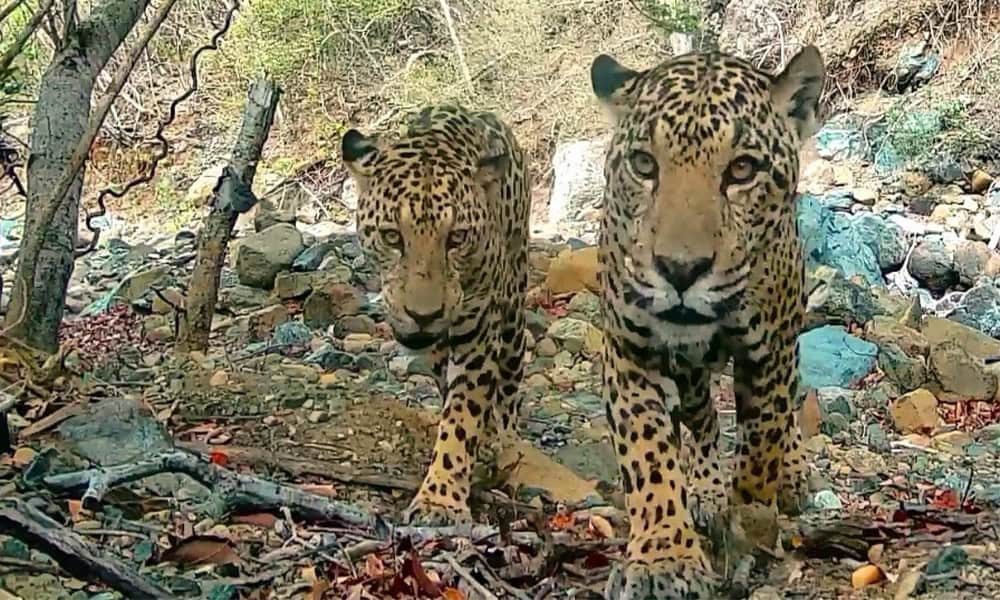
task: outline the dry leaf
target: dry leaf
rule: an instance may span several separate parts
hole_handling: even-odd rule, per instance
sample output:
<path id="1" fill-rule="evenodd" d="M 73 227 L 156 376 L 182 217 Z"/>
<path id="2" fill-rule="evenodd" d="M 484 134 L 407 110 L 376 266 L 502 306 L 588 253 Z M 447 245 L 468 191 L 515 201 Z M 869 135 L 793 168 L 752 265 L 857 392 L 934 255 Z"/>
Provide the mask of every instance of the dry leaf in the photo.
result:
<path id="1" fill-rule="evenodd" d="M 606 539 L 614 537 L 614 529 L 611 523 L 606 519 L 598 515 L 591 515 L 588 525 L 588 532 L 589 532 L 596 537 Z"/>
<path id="2" fill-rule="evenodd" d="M 876 565 L 868 564 L 860 567 L 853 572 L 851 578 L 852 587 L 855 589 L 861 589 L 868 586 L 882 581 L 882 571 Z"/>
<path id="3" fill-rule="evenodd" d="M 550 528 L 554 530 L 567 530 L 572 528 L 575 523 L 575 519 L 573 515 L 569 513 L 557 513 L 550 518 L 549 523 Z"/>
<path id="4" fill-rule="evenodd" d="M 884 544 L 875 544 L 869 548 L 867 554 L 869 562 L 873 564 L 879 563 L 884 551 Z"/>
<path id="5" fill-rule="evenodd" d="M 70 514 L 72 522 L 76 523 L 83 520 L 83 515 L 82 500 L 67 500 L 67 509 Z"/>
<path id="6" fill-rule="evenodd" d="M 308 566 L 302 568 L 300 572 L 301 577 L 307 582 L 311 584 L 316 583 L 318 579 L 316 574 L 316 570 L 315 566 Z"/>
<path id="7" fill-rule="evenodd" d="M 822 422 L 822 415 L 818 400 L 817 392 L 813 389 L 809 389 L 806 394 L 805 398 L 801 407 L 799 420 L 801 432 L 804 438 L 808 439 L 816 435 L 820 432 L 820 425 Z"/>
<path id="8" fill-rule="evenodd" d="M 442 590 L 441 597 L 445 600 L 466 600 L 465 595 L 459 590 L 455 588 L 449 587 Z"/>
<path id="9" fill-rule="evenodd" d="M 439 585 L 430 579 L 425 571 L 415 550 L 411 549 L 409 562 L 411 573 L 414 579 L 423 593 L 431 597 L 439 596 L 441 592 Z"/>
<path id="10" fill-rule="evenodd" d="M 382 561 L 376 554 L 371 554 L 366 557 L 364 571 L 367 576 L 374 579 L 381 579 L 384 575 L 385 569 Z"/>
<path id="11" fill-rule="evenodd" d="M 239 563 L 239 558 L 228 539 L 215 536 L 201 535 L 203 536 L 193 536 L 183 540 L 166 551 L 162 557 L 163 561 L 172 562 L 184 565 L 190 565 L 213 564 L 218 565 Z"/>
<path id="12" fill-rule="evenodd" d="M 330 589 L 330 583 L 325 580 L 317 580 L 312 583 L 312 587 L 310 591 L 309 600 L 322 600 L 323 597 L 326 591 Z"/>
<path id="13" fill-rule="evenodd" d="M 12 459 L 12 464 L 18 468 L 25 468 L 30 464 L 37 454 L 35 450 L 26 446 L 18 448 L 14 453 Z"/>
<path id="14" fill-rule="evenodd" d="M 273 528 L 278 519 L 273 514 L 267 513 L 250 513 L 252 514 L 237 515 L 232 518 L 232 522 L 235 524 L 242 524 L 255 525 L 264 528 L 269 529 Z"/>

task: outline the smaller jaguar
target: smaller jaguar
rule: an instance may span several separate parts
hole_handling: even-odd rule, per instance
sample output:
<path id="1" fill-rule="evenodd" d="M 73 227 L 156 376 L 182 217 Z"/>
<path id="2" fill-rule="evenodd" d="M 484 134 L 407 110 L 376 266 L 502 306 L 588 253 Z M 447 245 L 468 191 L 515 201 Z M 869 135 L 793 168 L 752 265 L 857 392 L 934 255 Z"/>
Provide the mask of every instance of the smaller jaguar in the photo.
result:
<path id="1" fill-rule="evenodd" d="M 425 107 L 412 118 L 401 138 L 389 145 L 352 129 L 342 138 L 342 158 L 359 190 L 357 226 L 361 246 L 379 267 L 387 319 L 398 342 L 409 349 L 429 351 L 445 401 L 429 471 L 405 515 L 411 523 L 444 524 L 471 520 L 468 498 L 474 461 L 481 450 L 494 449 L 515 441 L 525 339 L 524 307 L 527 284 L 527 242 L 531 181 L 524 154 L 510 128 L 491 113 L 472 112 L 456 105 Z"/>

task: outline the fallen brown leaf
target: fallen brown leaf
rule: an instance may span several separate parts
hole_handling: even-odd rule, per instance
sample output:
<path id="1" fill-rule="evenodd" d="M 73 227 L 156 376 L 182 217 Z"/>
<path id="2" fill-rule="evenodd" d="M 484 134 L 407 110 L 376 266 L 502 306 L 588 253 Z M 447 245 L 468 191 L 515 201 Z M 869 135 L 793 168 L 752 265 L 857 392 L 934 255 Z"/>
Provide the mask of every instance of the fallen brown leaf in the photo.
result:
<path id="1" fill-rule="evenodd" d="M 163 561 L 187 565 L 216 564 L 214 565 L 235 564 L 240 562 L 235 550 L 227 539 L 217 536 L 199 535 L 186 538 L 166 551 L 162 557 Z"/>
<path id="2" fill-rule="evenodd" d="M 614 530 L 612 524 L 606 519 L 598 515 L 591 515 L 588 525 L 588 532 L 600 539 L 606 539 L 614 537 Z"/>
<path id="3" fill-rule="evenodd" d="M 278 519 L 273 514 L 267 513 L 250 513 L 252 514 L 236 515 L 231 519 L 234 524 L 242 524 L 255 525 L 264 528 L 269 529 L 273 528 Z"/>
<path id="4" fill-rule="evenodd" d="M 302 490 L 307 492 L 332 498 L 337 496 L 336 488 L 330 484 L 300 484 L 298 487 Z"/>
<path id="5" fill-rule="evenodd" d="M 821 410 L 819 404 L 816 390 L 810 389 L 806 394 L 804 401 L 800 409 L 800 430 L 804 438 L 811 438 L 819 433 L 822 420 Z"/>
<path id="6" fill-rule="evenodd" d="M 460 590 L 451 587 L 447 587 L 442 590 L 441 597 L 445 600 L 466 600 L 465 596 Z"/>

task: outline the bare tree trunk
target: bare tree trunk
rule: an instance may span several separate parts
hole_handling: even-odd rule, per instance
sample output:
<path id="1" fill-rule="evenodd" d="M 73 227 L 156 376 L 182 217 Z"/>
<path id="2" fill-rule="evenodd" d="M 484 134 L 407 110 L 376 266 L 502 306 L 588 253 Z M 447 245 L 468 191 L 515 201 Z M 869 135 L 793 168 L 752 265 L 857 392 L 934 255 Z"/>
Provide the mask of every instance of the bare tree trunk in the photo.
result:
<path id="1" fill-rule="evenodd" d="M 205 350 L 208 345 L 212 320 L 215 310 L 221 273 L 230 239 L 239 214 L 248 211 L 256 201 L 250 190 L 263 147 L 268 137 L 281 91 L 274 81 L 261 76 L 251 85 L 240 131 L 230 161 L 214 191 L 211 211 L 199 236 L 197 255 L 188 291 L 186 306 L 181 322 L 177 346 L 177 351 Z"/>
<path id="2" fill-rule="evenodd" d="M 73 270 L 83 173 L 81 168 L 64 196 L 50 196 L 70 167 L 79 143 L 87 134 L 94 82 L 114 53 L 137 23 L 148 4 L 148 0 L 107 0 L 95 8 L 87 18 L 68 34 L 64 47 L 55 57 L 42 79 L 32 122 L 31 150 L 27 165 L 27 208 L 19 261 L 7 317 L 8 326 L 14 325 L 11 334 L 40 350 L 53 351 L 57 348 L 58 327 L 62 319 L 67 287 Z M 60 203 L 51 220 L 44 219 L 53 202 Z M 25 281 L 25 272 L 35 274 L 30 282 Z M 30 243 L 41 234 L 40 243 Z"/>

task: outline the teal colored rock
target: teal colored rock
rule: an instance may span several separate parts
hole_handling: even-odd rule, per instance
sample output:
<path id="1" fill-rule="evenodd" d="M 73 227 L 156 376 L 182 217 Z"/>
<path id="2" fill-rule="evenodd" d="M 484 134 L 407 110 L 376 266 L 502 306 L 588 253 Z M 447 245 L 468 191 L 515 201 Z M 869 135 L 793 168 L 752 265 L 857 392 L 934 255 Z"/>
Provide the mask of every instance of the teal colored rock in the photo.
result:
<path id="1" fill-rule="evenodd" d="M 819 197 L 806 194 L 800 197 L 797 216 L 798 228 L 807 269 L 811 271 L 822 265 L 832 267 L 843 273 L 845 277 L 861 276 L 867 284 L 875 286 L 884 285 L 879 261 L 872 244 L 866 237 L 868 233 L 865 229 L 856 226 L 850 214 L 833 210 L 829 204 Z"/>
<path id="2" fill-rule="evenodd" d="M 806 388 L 815 389 L 826 387 L 836 387 L 847 388 L 873 371 L 875 367 L 878 353 L 877 348 L 874 344 L 851 335 L 841 326 L 826 326 L 809 331 L 799 337 L 801 385 Z"/>
<path id="3" fill-rule="evenodd" d="M 879 215 L 871 213 L 859 213 L 851 218 L 851 225 L 860 237 L 872 250 L 880 269 L 885 272 L 899 269 L 903 264 L 909 249 L 909 244 L 901 227 Z"/>

